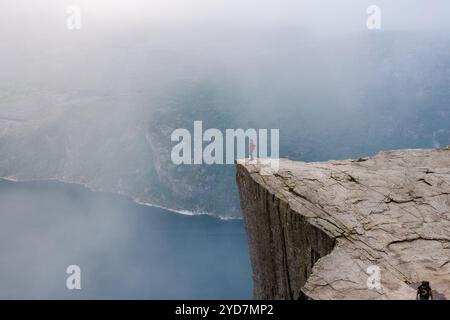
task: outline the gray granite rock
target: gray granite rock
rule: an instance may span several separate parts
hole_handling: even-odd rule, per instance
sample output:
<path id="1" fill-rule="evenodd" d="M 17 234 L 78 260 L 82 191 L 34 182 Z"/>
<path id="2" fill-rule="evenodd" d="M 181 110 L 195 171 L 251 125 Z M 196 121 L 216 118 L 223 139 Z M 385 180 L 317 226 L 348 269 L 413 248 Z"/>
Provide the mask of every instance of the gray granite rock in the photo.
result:
<path id="1" fill-rule="evenodd" d="M 262 299 L 414 299 L 418 282 L 425 280 L 430 281 L 436 298 L 450 298 L 450 149 L 383 151 L 372 157 L 349 160 L 308 163 L 280 159 L 279 171 L 269 175 L 260 173 L 261 167 L 258 163 L 241 160 L 237 161 L 237 179 L 249 242 L 254 281 L 254 298 Z M 373 278 L 372 270 L 380 271 L 380 287 Z"/>

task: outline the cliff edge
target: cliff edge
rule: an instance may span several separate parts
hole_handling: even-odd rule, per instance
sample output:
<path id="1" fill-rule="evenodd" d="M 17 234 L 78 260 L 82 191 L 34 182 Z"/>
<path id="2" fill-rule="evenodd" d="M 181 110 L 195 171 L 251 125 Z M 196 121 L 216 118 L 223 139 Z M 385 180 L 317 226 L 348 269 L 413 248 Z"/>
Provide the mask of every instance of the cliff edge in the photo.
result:
<path id="1" fill-rule="evenodd" d="M 419 283 L 424 280 L 430 281 L 436 299 L 450 299 L 450 149 L 446 149 L 385 151 L 371 157 L 349 160 L 309 163 L 281 160 L 278 172 L 270 174 L 260 172 L 261 166 L 254 161 L 237 160 L 237 183 L 248 236 L 254 283 L 254 299 L 415 299 L 416 289 Z"/>

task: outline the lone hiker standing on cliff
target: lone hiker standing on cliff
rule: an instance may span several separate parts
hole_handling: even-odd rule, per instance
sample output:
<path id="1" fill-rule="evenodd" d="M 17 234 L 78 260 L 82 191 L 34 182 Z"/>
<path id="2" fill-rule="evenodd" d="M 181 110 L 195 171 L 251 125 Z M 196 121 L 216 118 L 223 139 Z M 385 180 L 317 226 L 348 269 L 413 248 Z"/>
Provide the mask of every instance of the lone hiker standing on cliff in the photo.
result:
<path id="1" fill-rule="evenodd" d="M 253 153 L 256 147 L 256 146 L 252 139 L 251 138 L 249 148 L 250 160 L 252 161 L 254 160 Z"/>
<path id="2" fill-rule="evenodd" d="M 416 295 L 416 300 L 433 300 L 433 295 L 432 290 L 428 281 L 423 281 L 421 285 L 418 287 Z"/>

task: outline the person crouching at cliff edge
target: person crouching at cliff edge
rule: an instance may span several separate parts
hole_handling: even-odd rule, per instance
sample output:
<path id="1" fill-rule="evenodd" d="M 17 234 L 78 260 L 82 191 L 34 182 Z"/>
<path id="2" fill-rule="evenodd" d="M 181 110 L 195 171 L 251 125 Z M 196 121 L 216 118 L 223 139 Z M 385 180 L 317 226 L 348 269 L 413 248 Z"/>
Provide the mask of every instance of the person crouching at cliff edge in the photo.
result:
<path id="1" fill-rule="evenodd" d="M 416 295 L 416 300 L 433 300 L 433 295 L 432 290 L 428 281 L 423 281 L 421 285 L 418 287 Z"/>

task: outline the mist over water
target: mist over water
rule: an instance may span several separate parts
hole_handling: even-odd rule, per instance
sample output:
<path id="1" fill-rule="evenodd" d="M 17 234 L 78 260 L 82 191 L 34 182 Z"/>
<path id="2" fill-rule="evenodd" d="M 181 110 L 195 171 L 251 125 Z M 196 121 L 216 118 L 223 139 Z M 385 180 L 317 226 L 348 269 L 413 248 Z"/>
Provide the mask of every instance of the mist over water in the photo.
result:
<path id="1" fill-rule="evenodd" d="M 176 214 L 160 209 L 138 205 L 120 196 L 92 192 L 82 187 L 54 182 L 39 182 L 17 183 L 0 180 L 0 298 L 7 299 L 20 298 L 40 299 L 47 298 L 140 299 L 251 299 L 252 294 L 251 273 L 244 229 L 242 221 L 226 221 L 204 216 L 191 217 Z M 76 264 L 81 267 L 81 290 L 70 291 L 66 287 L 66 267 Z"/>
<path id="2" fill-rule="evenodd" d="M 24 179 L 55 179 L 86 184 L 93 189 L 126 194 L 145 202 L 179 210 L 207 212 L 223 216 L 240 217 L 240 213 L 233 166 L 177 166 L 172 163 L 170 134 L 177 128 L 192 130 L 193 122 L 202 120 L 205 128 L 275 128 L 280 129 L 280 156 L 295 160 L 312 161 L 361 157 L 386 149 L 439 147 L 450 144 L 449 110 L 450 60 L 449 20 L 444 17 L 450 6 L 447 1 L 378 1 L 382 19 L 380 30 L 368 30 L 366 25 L 368 1 L 253 1 L 142 1 L 44 1 L 40 2 L 21 0 L 11 6 L 1 3 L 0 84 L 0 176 Z M 67 30 L 67 5 L 80 5 L 82 21 L 81 30 Z"/>
<path id="3" fill-rule="evenodd" d="M 241 217 L 233 165 L 214 165 L 176 166 L 171 161 L 170 133 L 179 128 L 192 130 L 193 122 L 201 120 L 205 129 L 280 128 L 280 156 L 300 161 L 319 161 L 367 156 L 386 149 L 443 147 L 450 144 L 450 18 L 450 2 L 446 0 L 378 0 L 382 19 L 380 31 L 367 30 L 367 8 L 374 1 L 358 0 L 196 0 L 192 1 L 170 0 L 0 0 L 0 177 L 23 180 L 56 180 L 87 185 L 90 189 L 126 195 L 143 203 L 151 203 L 172 209 L 234 217 Z M 55 182 L 13 183 L 2 181 L 0 185 L 0 298 L 233 298 L 251 298 L 251 280 L 245 234 L 241 221 L 223 221 L 209 217 L 186 217 L 159 209 L 139 206 L 123 198 Z M 65 268 L 71 264 L 80 264 L 83 276 L 83 291 L 70 293 L 65 287 Z M 68 5 L 78 5 L 81 9 L 81 30 L 67 30 Z"/>

